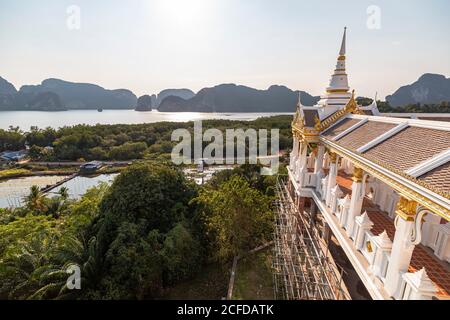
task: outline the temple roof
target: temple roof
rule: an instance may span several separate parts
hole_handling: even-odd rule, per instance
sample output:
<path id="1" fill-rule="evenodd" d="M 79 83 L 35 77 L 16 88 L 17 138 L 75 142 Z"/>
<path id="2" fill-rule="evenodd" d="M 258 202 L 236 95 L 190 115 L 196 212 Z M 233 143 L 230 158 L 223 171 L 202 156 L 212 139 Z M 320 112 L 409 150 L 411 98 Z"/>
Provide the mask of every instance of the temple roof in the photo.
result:
<path id="1" fill-rule="evenodd" d="M 411 180 L 418 180 L 431 190 L 436 191 L 450 199 L 450 157 L 448 153 L 450 149 L 450 123 L 424 120 L 399 119 L 362 115 L 346 114 L 320 135 L 324 139 L 335 143 L 354 153 L 362 156 L 368 160 L 411 176 Z M 414 176 L 413 172 L 420 172 L 419 176 Z"/>
<path id="2" fill-rule="evenodd" d="M 418 179 L 443 191 L 450 194 L 450 162 L 449 162 L 436 168 L 418 177 Z"/>
<path id="3" fill-rule="evenodd" d="M 304 106 L 299 102 L 293 124 L 293 132 L 296 137 L 304 140 L 308 143 L 317 143 L 322 140 L 328 148 L 354 160 L 358 165 L 390 182 L 392 186 L 400 188 L 405 192 L 431 207 L 446 219 L 450 221 L 450 122 L 380 116 L 375 98 L 372 104 L 364 107 L 357 104 L 354 91 L 350 94 L 346 70 L 346 39 L 347 33 L 345 28 L 336 67 L 325 93 L 316 106 Z M 444 116 L 435 116 L 444 120 Z"/>

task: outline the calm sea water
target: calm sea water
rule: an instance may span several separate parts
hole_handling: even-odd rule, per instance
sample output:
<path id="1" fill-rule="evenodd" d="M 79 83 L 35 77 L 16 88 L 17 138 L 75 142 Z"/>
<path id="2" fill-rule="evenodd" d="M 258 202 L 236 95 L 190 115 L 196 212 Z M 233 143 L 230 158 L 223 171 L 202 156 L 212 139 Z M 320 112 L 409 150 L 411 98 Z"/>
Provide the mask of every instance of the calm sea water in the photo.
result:
<path id="1" fill-rule="evenodd" d="M 36 126 L 40 128 L 50 127 L 57 128 L 64 126 L 70 126 L 80 124 L 86 124 L 90 125 L 101 124 L 130 124 L 151 123 L 164 121 L 175 122 L 183 122 L 199 120 L 216 119 L 222 119 L 251 121 L 261 117 L 265 117 L 284 114 L 289 115 L 292 113 L 193 113 L 189 112 L 183 113 L 170 113 L 154 111 L 148 112 L 136 112 L 133 110 L 104 110 L 102 113 L 95 110 L 69 110 L 71 111 L 55 112 L 25 111 L 0 111 L 0 129 L 6 129 L 10 126 L 18 126 L 23 130 L 28 130 L 32 126 Z"/>
<path id="2" fill-rule="evenodd" d="M 6 181 L 0 182 L 0 208 L 18 207 L 22 205 L 24 197 L 29 194 L 31 186 L 36 185 L 42 188 L 56 183 L 67 177 L 64 176 L 38 176 L 34 177 L 28 177 L 8 180 Z M 49 196 L 55 195 L 62 187 L 67 187 L 71 199 L 78 199 L 85 194 L 87 190 L 98 185 L 99 183 L 104 182 L 110 185 L 118 174 L 101 174 L 101 175 L 90 177 L 79 176 L 66 182 L 60 186 L 52 190 L 48 195 Z"/>
<path id="3" fill-rule="evenodd" d="M 24 197 L 29 194 L 31 186 L 35 185 L 41 188 L 54 184 L 66 178 L 65 176 L 36 176 L 32 177 L 28 177 L 13 179 L 5 181 L 0 182 L 0 208 L 17 207 L 22 205 Z"/>
<path id="4" fill-rule="evenodd" d="M 79 176 L 75 177 L 75 178 L 68 181 L 56 188 L 51 191 L 50 194 L 55 194 L 59 192 L 63 186 L 64 187 L 68 188 L 69 197 L 73 199 L 78 199 L 82 197 L 87 191 L 89 189 L 98 185 L 99 183 L 104 182 L 110 185 L 118 174 L 102 174 L 100 175 L 91 177 Z"/>

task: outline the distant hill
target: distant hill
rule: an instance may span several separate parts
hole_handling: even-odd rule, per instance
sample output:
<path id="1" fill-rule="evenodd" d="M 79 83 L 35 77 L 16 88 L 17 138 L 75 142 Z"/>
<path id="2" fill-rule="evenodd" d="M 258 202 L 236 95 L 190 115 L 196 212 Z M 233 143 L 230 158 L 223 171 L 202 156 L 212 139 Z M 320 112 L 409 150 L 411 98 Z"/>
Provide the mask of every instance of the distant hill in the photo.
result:
<path id="1" fill-rule="evenodd" d="M 386 97 L 387 102 L 394 107 L 403 106 L 409 104 L 415 104 L 419 103 L 424 104 L 438 104 L 446 101 L 450 101 L 450 79 L 442 75 L 428 73 L 423 75 L 415 82 L 409 85 L 404 86 L 400 88 L 393 94 Z"/>
<path id="2" fill-rule="evenodd" d="M 136 111 L 152 111 L 152 97 L 148 95 L 145 95 L 138 98 L 137 103 L 135 110 Z"/>
<path id="3" fill-rule="evenodd" d="M 51 111 L 61 111 L 66 110 L 59 96 L 55 93 L 47 91 L 37 92 L 18 92 L 12 84 L 0 77 L 0 110 L 28 110 Z"/>
<path id="4" fill-rule="evenodd" d="M 4 78 L 0 77 L 0 94 L 13 94 L 17 93 L 17 91 L 13 84 L 12 84 L 6 80 Z"/>
<path id="5" fill-rule="evenodd" d="M 294 91 L 284 86 L 273 85 L 266 90 L 259 90 L 244 86 L 233 84 L 224 84 L 209 88 L 205 88 L 201 90 L 193 97 L 189 99 L 184 99 L 179 97 L 169 96 L 163 100 L 158 109 L 159 111 L 174 112 L 294 112 L 298 99 L 298 91 Z M 305 92 L 302 92 L 302 102 L 306 105 L 314 105 L 319 99 L 319 97 L 314 97 Z"/>
<path id="6" fill-rule="evenodd" d="M 97 85 L 88 83 L 75 83 L 57 79 L 48 79 L 37 85 L 23 85 L 18 92 L 15 87 L 5 79 L 0 77 L 0 110 L 46 110 L 57 111 L 71 109 L 135 109 L 139 111 L 148 111 L 155 109 L 164 112 L 294 112 L 297 103 L 299 91 L 294 91 L 284 86 L 274 85 L 265 90 L 260 90 L 245 86 L 233 84 L 223 84 L 208 88 L 204 88 L 196 94 L 191 89 L 167 89 L 162 91 L 157 95 L 144 95 L 139 99 L 129 90 L 125 89 L 109 90 Z M 423 75 L 414 83 L 401 87 L 394 93 L 386 97 L 387 101 L 393 108 L 413 104 L 439 104 L 450 100 L 450 79 L 442 75 L 428 73 Z M 302 91 L 302 104 L 307 105 L 314 105 L 320 98 Z"/>
<path id="7" fill-rule="evenodd" d="M 156 100 L 156 104 L 154 107 L 158 108 L 162 101 L 166 98 L 170 96 L 179 97 L 185 100 L 192 99 L 195 95 L 195 94 L 192 90 L 188 89 L 165 89 L 158 94 Z"/>
<path id="8" fill-rule="evenodd" d="M 107 109 L 132 109 L 136 106 L 137 98 L 131 91 L 125 89 L 111 90 L 104 89 L 104 88 L 97 85 L 86 83 L 75 83 L 57 79 L 48 79 L 43 81 L 40 85 L 25 85 L 20 88 L 19 93 L 23 93 L 27 94 L 32 93 L 53 92 L 59 96 L 64 106 L 69 109 L 96 109 L 100 108 Z"/>

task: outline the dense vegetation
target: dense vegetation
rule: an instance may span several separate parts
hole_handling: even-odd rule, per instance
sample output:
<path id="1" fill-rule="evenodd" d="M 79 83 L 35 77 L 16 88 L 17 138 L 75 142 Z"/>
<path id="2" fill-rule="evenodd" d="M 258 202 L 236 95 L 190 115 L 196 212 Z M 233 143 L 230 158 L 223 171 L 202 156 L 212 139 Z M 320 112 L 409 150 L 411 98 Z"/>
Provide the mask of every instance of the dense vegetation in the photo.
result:
<path id="1" fill-rule="evenodd" d="M 410 104 L 396 107 L 392 107 L 387 101 L 383 101 L 377 100 L 377 104 L 378 108 L 381 113 L 450 113 L 450 106 L 449 102 L 443 102 L 439 104 Z M 373 101 L 373 99 L 362 97 L 357 98 L 358 103 L 364 106 L 370 105 Z"/>
<path id="2" fill-rule="evenodd" d="M 199 187 L 187 180 L 180 170 L 169 163 L 148 162 L 133 165 L 120 174 L 111 186 L 102 185 L 89 191 L 80 201 L 69 200 L 64 188 L 56 197 L 48 198 L 33 186 L 22 208 L 12 210 L 0 209 L 0 299 L 149 299 L 162 297 L 164 290 L 185 280 L 193 278 L 211 262 L 219 261 L 225 268 L 234 255 L 243 253 L 270 240 L 272 232 L 272 203 L 275 177 L 260 176 L 260 166 L 248 165 L 219 173 L 206 185 Z M 69 275 L 65 272 L 70 265 L 78 265 L 81 270 L 81 290 L 69 290 L 65 284 Z"/>
<path id="3" fill-rule="evenodd" d="M 56 129 L 50 128 L 40 129 L 32 126 L 27 132 L 17 127 L 11 127 L 7 130 L 0 129 L 0 152 L 7 150 L 19 150 L 29 146 L 31 158 L 35 160 L 51 161 L 68 160 L 72 161 L 83 160 L 126 160 L 147 158 L 156 155 L 170 153 L 176 142 L 171 142 L 171 134 L 176 129 L 187 129 L 193 133 L 193 122 L 176 123 L 163 122 L 159 123 L 130 125 L 97 125 L 93 126 L 81 125 Z M 227 129 L 246 129 L 250 128 L 257 129 L 280 129 L 280 149 L 283 150 L 291 147 L 292 143 L 290 124 L 292 120 L 292 116 L 276 116 L 267 118 L 260 118 L 254 121 L 209 120 L 203 121 L 203 129 L 216 128 L 223 132 Z M 447 102 L 437 105 L 423 105 L 417 104 L 400 107 L 391 107 L 387 102 L 378 101 L 379 112 L 418 113 L 450 113 L 450 106 Z M 368 98 L 360 97 L 357 102 L 363 105 L 369 105 L 373 100 Z M 204 142 L 205 147 L 208 142 Z"/>
<path id="4" fill-rule="evenodd" d="M 98 125 L 94 126 L 80 125 L 69 127 L 64 127 L 57 130 L 52 128 L 40 129 L 33 127 L 27 132 L 12 127 L 8 130 L 0 130 L 0 152 L 6 150 L 16 150 L 23 149 L 27 143 L 30 148 L 30 156 L 35 159 L 46 160 L 70 160 L 75 161 L 80 159 L 91 160 L 120 160 L 141 159 L 149 155 L 170 153 L 175 142 L 171 142 L 171 135 L 174 130 L 184 128 L 193 132 L 193 122 L 177 123 L 162 122 L 161 123 L 130 125 Z M 245 121 L 211 120 L 203 121 L 203 129 L 216 128 L 223 132 L 227 129 L 240 128 L 269 129 L 276 128 L 280 129 L 280 149 L 290 148 L 292 142 L 290 126 L 292 116 L 278 116 L 269 118 L 262 118 L 249 122 Z M 45 147 L 53 147 L 52 151 Z"/>

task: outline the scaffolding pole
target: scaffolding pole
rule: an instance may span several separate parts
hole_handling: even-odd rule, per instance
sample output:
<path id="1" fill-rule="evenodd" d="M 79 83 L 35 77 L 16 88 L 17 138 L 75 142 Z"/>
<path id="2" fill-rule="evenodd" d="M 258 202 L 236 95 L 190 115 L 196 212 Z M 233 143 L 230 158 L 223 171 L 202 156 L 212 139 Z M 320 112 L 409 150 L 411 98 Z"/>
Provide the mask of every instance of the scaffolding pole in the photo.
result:
<path id="1" fill-rule="evenodd" d="M 343 289 L 341 275 L 336 270 L 328 255 L 328 251 L 320 243 L 321 239 L 319 230 L 306 212 L 300 212 L 291 197 L 287 188 L 286 182 L 279 178 L 277 184 L 277 199 L 275 203 L 276 210 L 274 240 L 273 278 L 274 282 L 274 295 L 276 299 L 291 300 L 345 300 L 350 299 Z"/>

